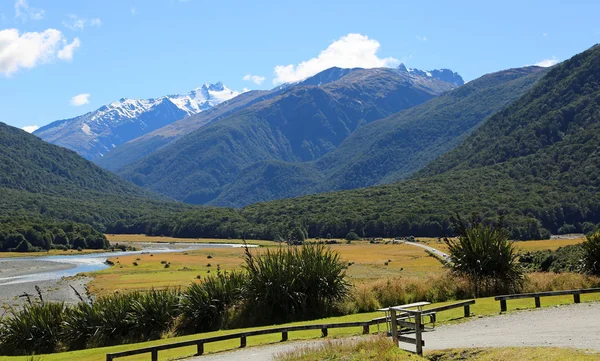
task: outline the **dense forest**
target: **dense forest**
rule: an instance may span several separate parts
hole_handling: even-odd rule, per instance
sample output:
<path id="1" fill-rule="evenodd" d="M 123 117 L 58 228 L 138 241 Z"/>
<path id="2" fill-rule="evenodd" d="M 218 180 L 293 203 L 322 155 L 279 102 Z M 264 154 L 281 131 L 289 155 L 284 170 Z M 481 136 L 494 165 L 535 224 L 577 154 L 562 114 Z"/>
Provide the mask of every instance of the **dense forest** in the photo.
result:
<path id="1" fill-rule="evenodd" d="M 2 218 L 0 221 L 0 251 L 9 251 L 24 252 L 41 251 L 53 249 L 59 249 L 63 250 L 72 249 L 107 249 L 110 245 L 104 234 L 99 232 L 89 225 L 71 222 L 57 222 L 26 218 L 21 219 L 17 218 Z"/>

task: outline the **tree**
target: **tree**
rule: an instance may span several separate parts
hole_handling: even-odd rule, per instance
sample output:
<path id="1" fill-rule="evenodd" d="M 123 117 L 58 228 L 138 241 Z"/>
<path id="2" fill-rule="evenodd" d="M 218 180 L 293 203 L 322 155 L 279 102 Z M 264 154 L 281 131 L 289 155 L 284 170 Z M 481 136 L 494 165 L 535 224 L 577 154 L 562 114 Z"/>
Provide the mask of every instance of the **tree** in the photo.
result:
<path id="1" fill-rule="evenodd" d="M 358 240 L 361 238 L 353 231 L 351 231 L 346 235 L 345 239 L 349 241 Z"/>
<path id="2" fill-rule="evenodd" d="M 586 241 L 582 245 L 584 251 L 584 255 L 583 260 L 584 270 L 588 273 L 598 276 L 600 276 L 600 231 L 598 231 L 593 234 L 587 237 Z"/>
<path id="3" fill-rule="evenodd" d="M 485 225 L 476 220 L 474 216 L 468 224 L 458 217 L 454 221 L 454 230 L 457 235 L 456 239 L 444 238 L 449 249 L 452 270 L 458 274 L 467 277 L 474 288 L 475 296 L 491 293 L 516 291 L 522 286 L 523 278 L 523 269 L 518 262 L 518 256 L 514 245 L 508 239 L 508 233 L 504 227 L 502 219 L 495 225 Z"/>

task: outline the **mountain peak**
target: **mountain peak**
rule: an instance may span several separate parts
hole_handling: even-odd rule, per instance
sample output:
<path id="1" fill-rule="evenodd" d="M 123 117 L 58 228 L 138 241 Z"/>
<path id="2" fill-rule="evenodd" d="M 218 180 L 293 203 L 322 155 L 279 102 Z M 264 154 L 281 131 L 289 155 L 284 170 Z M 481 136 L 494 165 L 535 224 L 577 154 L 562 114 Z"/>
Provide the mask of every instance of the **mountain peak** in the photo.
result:
<path id="1" fill-rule="evenodd" d="M 227 88 L 221 81 L 213 84 L 208 83 L 183 95 L 177 94 L 164 96 L 156 98 L 142 99 L 121 98 L 117 101 L 104 105 L 92 112 L 70 119 L 54 122 L 39 129 L 35 134 L 44 140 L 73 150 L 88 159 L 93 159 L 101 157 L 106 153 L 120 144 L 178 120 L 209 109 L 240 94 L 241 93 Z"/>
<path id="2" fill-rule="evenodd" d="M 398 72 L 430 77 L 453 84 L 457 86 L 464 85 L 464 81 L 461 76 L 457 73 L 449 69 L 437 69 L 428 71 L 424 71 L 419 69 L 406 67 L 402 62 L 397 68 Z"/>

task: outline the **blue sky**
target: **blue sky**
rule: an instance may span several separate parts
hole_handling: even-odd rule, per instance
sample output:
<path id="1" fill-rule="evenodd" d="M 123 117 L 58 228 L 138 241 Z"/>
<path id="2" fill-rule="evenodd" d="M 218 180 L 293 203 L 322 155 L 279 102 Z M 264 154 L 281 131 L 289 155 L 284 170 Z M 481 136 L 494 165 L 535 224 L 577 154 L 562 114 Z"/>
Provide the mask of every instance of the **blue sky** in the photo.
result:
<path id="1" fill-rule="evenodd" d="M 83 114 L 122 97 L 143 98 L 186 92 L 207 82 L 223 81 L 229 88 L 237 90 L 273 87 L 277 82 L 298 80 L 328 66 L 395 66 L 399 61 L 420 69 L 451 68 L 469 81 L 489 72 L 543 62 L 547 64 L 566 59 L 600 41 L 600 1 L 396 1 L 310 0 L 299 1 L 267 0 L 241 1 L 213 0 L 0 0 L 0 121 L 19 127 L 38 125 Z"/>

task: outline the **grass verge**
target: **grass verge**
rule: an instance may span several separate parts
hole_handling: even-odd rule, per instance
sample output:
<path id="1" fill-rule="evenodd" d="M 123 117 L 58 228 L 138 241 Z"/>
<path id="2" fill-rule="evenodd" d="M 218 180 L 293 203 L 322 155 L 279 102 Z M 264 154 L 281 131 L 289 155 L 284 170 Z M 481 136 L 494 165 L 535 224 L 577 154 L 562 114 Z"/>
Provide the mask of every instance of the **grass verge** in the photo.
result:
<path id="1" fill-rule="evenodd" d="M 100 348 L 46 355 L 41 356 L 43 361 L 66 361 L 75 360 L 104 361 L 106 353 L 135 349 L 143 347 L 167 344 L 176 342 L 241 332 L 241 329 L 212 332 L 141 343 Z M 369 320 L 384 315 L 379 312 L 373 312 L 302 322 L 291 323 L 287 325 L 298 325 L 363 321 Z M 491 297 L 478 299 L 475 305 L 471 306 L 471 312 L 476 316 L 487 316 L 499 314 L 499 303 Z M 159 352 L 159 360 L 170 360 L 176 358 L 190 357 L 195 354 L 195 347 L 189 347 Z M 239 348 L 239 340 L 229 340 L 205 345 L 205 352 L 210 353 Z M 463 308 L 441 312 L 438 317 L 438 323 L 454 323 L 463 321 Z M 281 334 L 248 337 L 248 346 L 252 346 L 276 343 L 280 342 Z M 573 300 L 572 296 L 542 297 L 542 306 L 547 307 L 566 304 L 571 304 Z M 362 328 L 358 328 L 333 329 L 329 331 L 330 337 L 335 338 L 361 335 Z M 321 332 L 317 330 L 293 332 L 289 334 L 289 340 L 317 339 Z M 534 299 L 522 299 L 508 302 L 509 311 L 520 309 L 534 308 Z M 149 361 L 150 355 L 146 354 L 119 359 L 125 361 Z M 600 294 L 581 295 L 583 302 L 600 300 Z M 0 361 L 28 361 L 27 357 L 6 357 L 0 357 Z M 453 303 L 451 301 L 432 305 L 430 307 Z M 265 329 L 270 327 L 247 328 L 246 330 L 252 330 Z M 371 332 L 377 332 L 377 326 L 371 326 Z M 382 325 L 379 329 L 384 330 L 386 325 Z M 502 360 L 492 358 L 488 360 Z M 520 358 L 511 358 L 517 360 Z"/>

